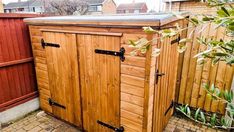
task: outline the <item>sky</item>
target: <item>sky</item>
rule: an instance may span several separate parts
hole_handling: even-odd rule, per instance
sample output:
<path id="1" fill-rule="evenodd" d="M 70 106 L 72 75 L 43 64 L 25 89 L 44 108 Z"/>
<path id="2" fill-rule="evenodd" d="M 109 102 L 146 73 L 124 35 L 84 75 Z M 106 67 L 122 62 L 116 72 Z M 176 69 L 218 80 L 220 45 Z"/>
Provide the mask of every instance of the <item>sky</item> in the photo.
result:
<path id="1" fill-rule="evenodd" d="M 149 9 L 149 10 L 153 9 L 157 10 L 159 3 L 160 0 L 135 0 L 136 3 L 137 2 L 146 2 Z M 122 3 L 130 3 L 134 1 L 134 0 L 114 0 L 116 3 L 118 5 Z M 19 0 L 3 0 L 3 3 L 6 4 L 10 2 L 16 2 Z M 21 0 L 24 1 L 26 0 Z"/>

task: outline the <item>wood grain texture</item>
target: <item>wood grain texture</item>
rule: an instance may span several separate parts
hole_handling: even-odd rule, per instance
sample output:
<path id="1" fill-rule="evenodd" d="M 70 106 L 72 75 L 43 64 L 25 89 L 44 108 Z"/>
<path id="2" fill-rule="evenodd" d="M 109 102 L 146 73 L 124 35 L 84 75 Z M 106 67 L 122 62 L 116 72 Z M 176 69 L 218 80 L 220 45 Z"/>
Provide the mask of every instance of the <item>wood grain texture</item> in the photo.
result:
<path id="1" fill-rule="evenodd" d="M 197 107 L 197 104 L 199 96 L 199 91 L 203 89 L 202 86 L 203 88 L 203 84 L 201 82 L 202 78 L 202 74 L 204 65 L 202 64 L 197 63 L 196 66 L 195 75 L 192 88 L 191 100 L 190 105 L 193 107 Z M 210 28 L 210 24 L 206 24 L 202 26 L 202 29 L 205 29 L 201 32 L 201 36 L 207 37 L 209 34 Z M 204 45 L 200 45 L 199 50 L 199 52 L 201 52 L 205 50 L 206 50 L 206 46 Z"/>
<path id="2" fill-rule="evenodd" d="M 224 31 L 222 27 L 218 28 L 215 27 L 218 25 L 212 24 L 208 24 L 210 25 L 205 25 L 206 27 L 202 32 L 198 32 L 200 27 L 197 28 L 191 35 L 193 38 L 193 43 L 188 42 L 187 45 L 187 49 L 184 55 L 183 65 L 179 92 L 178 102 L 182 104 L 188 104 L 193 107 L 197 108 L 201 108 L 205 110 L 206 111 L 218 112 L 222 114 L 226 113 L 225 112 L 225 104 L 218 102 L 220 101 L 213 100 L 208 96 L 207 96 L 206 92 L 203 87 L 204 83 L 206 83 L 210 85 L 215 84 L 216 86 L 217 87 L 221 89 L 225 89 L 229 90 L 231 88 L 230 81 L 233 77 L 229 75 L 233 74 L 233 68 L 225 64 L 225 62 L 220 62 L 216 65 L 212 65 L 210 59 L 205 59 L 206 63 L 201 65 L 202 64 L 198 64 L 195 60 L 197 60 L 193 57 L 199 50 L 199 52 L 203 51 L 207 49 L 207 47 L 203 45 L 197 46 L 197 42 L 195 42 L 197 37 L 195 36 L 202 36 L 219 40 L 221 39 L 225 39 L 224 35 Z M 190 33 L 193 29 L 189 29 L 188 34 Z"/>
<path id="3" fill-rule="evenodd" d="M 81 92 L 82 100 L 83 122 L 84 130 L 91 131 L 89 132 L 96 131 L 111 131 L 111 130 L 98 124 L 97 125 L 97 120 L 104 122 L 113 126 L 120 127 L 120 62 L 119 57 L 100 54 L 97 54 L 93 51 L 96 49 L 110 50 L 115 51 L 119 51 L 120 47 L 120 37 L 110 36 L 84 35 L 79 34 L 77 37 L 78 48 L 79 54 L 80 72 L 81 88 L 82 86 Z"/>
<path id="4" fill-rule="evenodd" d="M 34 93 L 36 93 L 37 89 L 35 78 L 35 73 L 34 68 L 30 43 L 30 37 L 28 31 L 28 27 L 23 21 L 24 17 L 28 17 L 26 15 L 14 14 L 4 15 L 6 14 L 0 14 L 0 92 L 0 112 L 4 111 L 8 109 L 26 102 L 38 96 Z"/>
<path id="5" fill-rule="evenodd" d="M 76 35 L 74 34 L 59 33 L 43 32 L 43 37 L 45 42 L 50 43 L 56 43 L 60 45 L 60 48 L 50 47 L 46 47 L 46 56 L 48 69 L 49 81 L 49 86 L 51 94 L 51 99 L 57 103 L 66 107 L 65 109 L 56 106 L 52 106 L 53 114 L 58 117 L 74 124 L 81 127 L 82 126 L 81 119 L 81 107 L 80 109 L 81 103 L 80 96 L 76 96 L 80 94 L 78 74 L 78 62 L 76 44 Z"/>
<path id="6" fill-rule="evenodd" d="M 154 132 L 163 131 L 163 130 L 167 124 L 170 118 L 173 113 L 173 109 L 169 109 L 168 113 L 165 116 L 165 113 L 171 104 L 171 102 L 175 100 L 175 95 L 177 79 L 177 73 L 179 61 L 179 54 L 177 51 L 177 45 L 176 43 L 171 45 L 171 41 L 177 38 L 179 36 L 174 36 L 176 37 L 167 38 L 158 44 L 157 43 L 157 48 L 161 48 L 161 52 L 159 56 L 156 60 L 156 67 L 155 65 L 156 71 L 157 69 L 159 73 L 163 73 L 166 75 L 159 77 L 158 81 L 155 85 L 154 99 L 154 103 L 153 110 L 154 108 L 153 121 L 153 130 Z"/>
<path id="7" fill-rule="evenodd" d="M 165 111 L 174 97 L 177 71 L 176 70 L 178 61 L 173 58 L 179 56 L 176 53 L 177 45 L 168 45 L 173 38 L 167 39 L 161 47 L 163 51 L 159 58 L 153 58 L 151 49 L 146 55 L 140 53 L 136 56 L 131 56 L 130 52 L 135 49 L 129 47 L 128 40 L 132 39 L 136 40 L 142 37 L 146 37 L 146 34 L 141 29 L 121 28 L 115 28 L 111 27 L 105 28 L 89 27 L 67 26 L 51 26 L 45 25 L 41 26 L 30 26 L 33 51 L 35 58 L 35 63 L 40 94 L 40 99 L 41 107 L 48 112 L 53 112 L 55 108 L 51 108 L 45 98 L 54 97 L 53 87 L 57 83 L 60 85 L 64 83 L 70 87 L 73 87 L 73 81 L 78 80 L 82 92 L 71 96 L 74 98 L 81 96 L 82 100 L 81 108 L 83 127 L 85 131 L 111 131 L 97 124 L 96 121 L 99 120 L 117 127 L 124 126 L 127 132 L 140 131 L 138 132 L 157 130 L 161 131 L 172 114 L 173 110 L 169 111 L 168 115 L 164 116 Z M 74 63 L 78 63 L 78 70 L 73 74 L 66 72 L 61 79 L 66 80 L 73 80 L 72 82 L 51 82 L 51 68 L 53 65 L 53 73 L 62 74 L 60 65 L 65 64 L 64 59 L 68 58 L 68 64 Z M 50 49 L 53 55 L 48 58 L 47 49 L 43 49 L 40 45 L 41 38 L 45 38 L 41 36 L 41 29 L 45 29 L 49 35 L 48 39 L 52 42 L 61 43 L 65 45 L 65 50 L 58 51 Z M 126 50 L 125 56 L 126 58 L 124 62 L 120 62 L 119 58 L 114 56 L 95 54 L 94 49 L 99 48 L 109 50 L 119 51 L 120 47 L 124 47 Z M 159 79 L 159 84 L 155 86 L 155 73 L 156 67 L 162 72 L 168 73 L 165 76 Z M 151 48 L 160 47 L 160 41 L 156 41 Z M 56 111 L 65 119 L 66 114 L 60 110 Z M 62 68 L 66 71 L 71 68 L 67 65 Z M 77 53 L 78 58 L 73 60 L 72 58 Z M 59 97 L 64 95 L 58 91 Z M 68 119 L 72 119 L 72 115 L 68 115 Z M 148 39 L 158 36 L 148 36 Z M 60 102 L 66 104 L 66 99 Z M 63 56 L 59 55 L 60 53 L 67 54 Z M 59 86 L 60 90 L 65 87 Z M 66 42 L 72 43 L 69 46 Z M 72 37 L 68 36 L 75 36 L 76 40 Z M 71 53 L 66 52 L 71 49 Z M 59 101 L 62 98 L 57 97 Z M 66 39 L 71 40 L 73 41 L 66 41 Z M 71 102 L 67 105 L 70 107 Z M 75 104 L 75 106 L 79 106 L 79 104 Z M 67 79 L 66 76 L 71 76 Z M 74 45 L 76 42 L 76 48 Z M 77 78 L 75 73 L 77 73 Z"/>

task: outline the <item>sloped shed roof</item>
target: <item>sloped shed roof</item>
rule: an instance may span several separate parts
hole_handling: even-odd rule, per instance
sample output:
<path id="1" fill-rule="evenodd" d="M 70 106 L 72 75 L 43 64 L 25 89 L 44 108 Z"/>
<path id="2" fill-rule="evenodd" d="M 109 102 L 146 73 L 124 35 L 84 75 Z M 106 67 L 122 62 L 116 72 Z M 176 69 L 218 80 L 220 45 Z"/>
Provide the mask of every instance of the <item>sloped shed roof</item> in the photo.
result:
<path id="1" fill-rule="evenodd" d="M 124 14 L 118 15 L 106 15 L 90 16 L 92 15 L 84 16 L 63 16 L 47 17 L 29 18 L 24 20 L 27 24 L 34 25 L 69 25 L 88 26 L 100 26 L 109 27 L 128 26 L 161 26 L 171 22 L 174 21 L 179 20 L 171 13 L 157 13 L 155 14 L 140 14 L 136 15 L 130 14 L 122 15 Z M 181 12 L 177 14 L 179 14 L 184 16 L 188 16 L 188 12 Z"/>

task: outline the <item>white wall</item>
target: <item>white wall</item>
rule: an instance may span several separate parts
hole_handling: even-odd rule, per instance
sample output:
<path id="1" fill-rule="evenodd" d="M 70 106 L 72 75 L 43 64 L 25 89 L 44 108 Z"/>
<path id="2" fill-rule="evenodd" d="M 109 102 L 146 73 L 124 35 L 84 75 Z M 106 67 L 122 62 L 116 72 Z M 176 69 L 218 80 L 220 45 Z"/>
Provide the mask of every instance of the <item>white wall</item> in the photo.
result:
<path id="1" fill-rule="evenodd" d="M 15 107 L 14 107 L 2 112 L 0 112 L 0 125 L 3 124 L 7 123 L 22 117 L 26 115 L 31 112 L 35 111 L 35 110 L 39 109 L 39 100 L 40 99 L 37 98 L 33 99 L 29 101 Z M 1 129 L 1 125 L 0 127 Z"/>

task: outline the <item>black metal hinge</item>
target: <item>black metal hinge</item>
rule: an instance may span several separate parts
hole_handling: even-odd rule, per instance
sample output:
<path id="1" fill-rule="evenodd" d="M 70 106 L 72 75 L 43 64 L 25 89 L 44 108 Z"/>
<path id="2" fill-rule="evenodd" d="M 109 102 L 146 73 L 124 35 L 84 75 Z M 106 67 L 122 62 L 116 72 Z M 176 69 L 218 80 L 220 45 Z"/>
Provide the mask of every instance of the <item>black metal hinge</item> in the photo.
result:
<path id="1" fill-rule="evenodd" d="M 172 100 L 170 105 L 164 114 L 165 117 L 170 110 L 171 109 L 175 106 L 175 102 L 173 101 Z"/>
<path id="2" fill-rule="evenodd" d="M 156 85 L 158 83 L 159 77 L 164 76 L 166 74 L 164 73 L 159 73 L 159 70 L 157 70 L 155 74 Z"/>
<path id="3" fill-rule="evenodd" d="M 57 103 L 50 98 L 49 97 L 48 101 L 51 107 L 52 106 L 56 106 L 61 108 L 66 109 L 66 107 L 62 105 Z"/>
<path id="4" fill-rule="evenodd" d="M 45 39 L 41 39 L 41 44 L 44 50 L 45 46 L 48 46 L 53 47 L 60 48 L 60 45 L 58 44 L 51 43 L 47 43 L 43 40 Z"/>
<path id="5" fill-rule="evenodd" d="M 122 127 L 117 128 L 108 124 L 104 123 L 104 122 L 97 120 L 97 123 L 103 126 L 113 130 L 113 131 L 118 132 L 124 132 L 124 127 L 120 126 Z"/>
<path id="6" fill-rule="evenodd" d="M 119 56 L 121 61 L 123 62 L 125 59 L 124 55 L 125 53 L 125 49 L 122 47 L 119 52 L 106 50 L 96 49 L 95 48 L 95 53 L 99 54 L 103 54 L 115 56 Z"/>
<path id="7" fill-rule="evenodd" d="M 182 37 L 178 36 L 179 37 L 171 41 L 171 44 L 180 43 L 178 42 L 182 39 L 180 38 Z"/>

